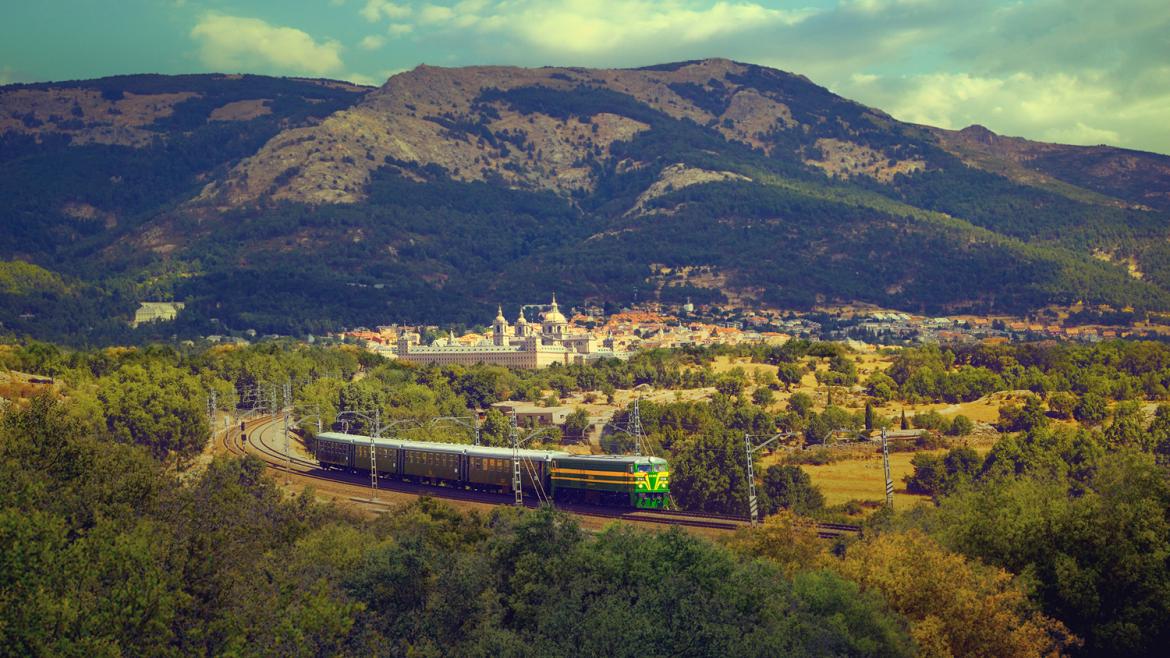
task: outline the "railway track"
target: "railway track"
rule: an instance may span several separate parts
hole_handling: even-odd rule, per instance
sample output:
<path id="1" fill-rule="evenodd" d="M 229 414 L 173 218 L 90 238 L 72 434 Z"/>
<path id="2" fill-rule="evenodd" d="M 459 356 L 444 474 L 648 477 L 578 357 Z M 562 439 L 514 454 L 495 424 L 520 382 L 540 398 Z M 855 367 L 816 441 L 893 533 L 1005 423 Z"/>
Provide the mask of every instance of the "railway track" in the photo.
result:
<path id="1" fill-rule="evenodd" d="M 268 436 L 273 430 L 279 435 L 280 425 L 274 418 L 260 418 L 246 423 L 244 433 L 247 438 L 246 444 L 240 442 L 238 426 L 225 431 L 221 439 L 228 451 L 235 455 L 255 454 L 265 461 L 269 469 L 283 473 L 291 465 L 291 473 L 301 478 L 368 488 L 370 483 L 368 475 L 321 468 L 317 462 L 294 457 L 286 460 L 282 446 L 273 446 Z M 664 525 L 674 525 L 725 531 L 733 531 L 750 525 L 749 519 L 745 517 L 673 510 L 627 510 L 575 504 L 558 504 L 558 509 L 576 515 Z M 507 495 L 420 484 L 379 476 L 378 489 L 383 491 L 495 505 L 513 504 L 513 497 Z M 860 533 L 860 526 L 825 523 L 817 526 L 818 536 L 829 539 Z M 530 495 L 524 503 L 531 508 L 539 507 L 543 502 Z M 371 504 L 380 503 L 352 496 L 353 500 Z"/>

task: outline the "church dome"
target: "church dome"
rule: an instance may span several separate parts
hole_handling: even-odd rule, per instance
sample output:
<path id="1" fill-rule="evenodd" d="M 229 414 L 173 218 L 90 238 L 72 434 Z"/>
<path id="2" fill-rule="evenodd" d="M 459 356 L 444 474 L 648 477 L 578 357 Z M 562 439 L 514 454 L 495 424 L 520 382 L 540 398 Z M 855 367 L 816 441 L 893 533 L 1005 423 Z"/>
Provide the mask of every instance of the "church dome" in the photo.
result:
<path id="1" fill-rule="evenodd" d="M 562 324 L 567 324 L 567 320 L 563 314 L 560 311 L 554 293 L 550 309 L 543 314 L 542 319 L 543 323 Z"/>
<path id="2" fill-rule="evenodd" d="M 523 308 L 521 308 L 518 319 L 517 318 L 516 325 L 527 325 L 528 323 L 525 317 L 523 312 Z"/>

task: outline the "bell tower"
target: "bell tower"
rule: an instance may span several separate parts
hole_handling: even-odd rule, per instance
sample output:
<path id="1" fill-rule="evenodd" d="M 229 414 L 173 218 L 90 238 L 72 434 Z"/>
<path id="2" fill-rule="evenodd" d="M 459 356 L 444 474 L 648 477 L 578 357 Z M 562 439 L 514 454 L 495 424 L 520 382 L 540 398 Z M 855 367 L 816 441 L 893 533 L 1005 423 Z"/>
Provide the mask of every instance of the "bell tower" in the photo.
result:
<path id="1" fill-rule="evenodd" d="M 507 341 L 508 323 L 502 312 L 502 306 L 498 306 L 497 315 L 493 324 L 493 344 L 497 346 L 503 346 L 507 345 Z"/>

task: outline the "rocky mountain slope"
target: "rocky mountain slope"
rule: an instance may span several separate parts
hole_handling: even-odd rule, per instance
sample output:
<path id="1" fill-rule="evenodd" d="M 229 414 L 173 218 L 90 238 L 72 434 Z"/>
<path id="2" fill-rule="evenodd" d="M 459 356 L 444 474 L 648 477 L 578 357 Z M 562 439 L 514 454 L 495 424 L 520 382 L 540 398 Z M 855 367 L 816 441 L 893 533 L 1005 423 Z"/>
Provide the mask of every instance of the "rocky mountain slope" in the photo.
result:
<path id="1" fill-rule="evenodd" d="M 1002 137 L 976 126 L 956 132 L 902 123 L 879 111 L 834 95 L 799 75 L 715 58 L 626 70 L 418 67 L 373 90 L 329 81 L 233 76 L 140 76 L 0 88 L 0 210 L 10 233 L 0 240 L 0 259 L 25 259 L 118 300 L 116 318 L 139 299 L 181 298 L 191 331 L 218 323 L 283 332 L 395 320 L 472 321 L 496 301 L 525 302 L 554 288 L 572 301 L 628 301 L 637 297 L 727 299 L 796 307 L 829 301 L 863 301 L 916 310 L 1024 310 L 1050 303 L 1085 302 L 1170 310 L 1170 157 L 1107 147 L 1073 147 Z M 17 331 L 34 330 L 31 324 L 9 312 L 0 320 Z M 31 301 L 9 296 L 0 308 L 12 312 Z"/>

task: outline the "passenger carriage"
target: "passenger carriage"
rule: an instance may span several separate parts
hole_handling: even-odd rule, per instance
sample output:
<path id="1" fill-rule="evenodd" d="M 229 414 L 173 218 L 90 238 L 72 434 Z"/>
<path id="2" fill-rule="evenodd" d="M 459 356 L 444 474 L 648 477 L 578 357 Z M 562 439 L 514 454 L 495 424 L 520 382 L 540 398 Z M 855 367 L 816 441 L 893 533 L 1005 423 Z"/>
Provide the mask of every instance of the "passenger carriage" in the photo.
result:
<path id="1" fill-rule="evenodd" d="M 316 455 L 322 467 L 369 473 L 374 466 L 380 476 L 430 484 L 504 493 L 513 493 L 513 449 L 455 444 L 400 440 L 327 432 L 316 436 Z M 669 474 L 666 461 L 658 457 L 573 455 L 562 451 L 521 449 L 517 452 L 521 460 L 522 489 L 527 492 L 540 491 L 560 502 L 598 504 L 647 509 L 661 509 L 669 506 Z"/>

